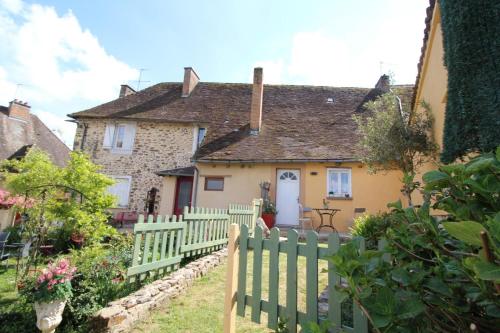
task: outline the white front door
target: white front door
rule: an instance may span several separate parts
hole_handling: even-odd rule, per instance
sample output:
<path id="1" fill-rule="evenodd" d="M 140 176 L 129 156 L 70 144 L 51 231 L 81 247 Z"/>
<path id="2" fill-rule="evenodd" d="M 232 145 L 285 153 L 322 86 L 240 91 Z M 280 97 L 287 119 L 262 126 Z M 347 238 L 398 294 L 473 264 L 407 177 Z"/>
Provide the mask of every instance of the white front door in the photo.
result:
<path id="1" fill-rule="evenodd" d="M 278 212 L 276 219 L 277 225 L 286 225 L 295 226 L 299 224 L 299 206 L 300 184 L 300 171 L 298 170 L 278 169 L 277 176 L 276 208 Z"/>

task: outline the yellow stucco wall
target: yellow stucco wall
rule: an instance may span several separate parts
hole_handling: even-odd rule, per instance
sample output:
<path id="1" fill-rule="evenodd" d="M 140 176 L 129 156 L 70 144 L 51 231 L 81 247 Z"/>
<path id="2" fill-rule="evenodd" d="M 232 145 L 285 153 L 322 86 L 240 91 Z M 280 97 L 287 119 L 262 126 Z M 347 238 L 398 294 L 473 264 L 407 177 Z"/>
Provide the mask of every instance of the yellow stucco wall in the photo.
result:
<path id="1" fill-rule="evenodd" d="M 387 203 L 400 199 L 401 177 L 400 173 L 395 171 L 373 175 L 368 174 L 366 167 L 358 163 L 343 163 L 339 165 L 332 163 L 275 164 L 234 164 L 230 165 L 212 164 L 198 164 L 197 167 L 200 175 L 197 193 L 197 207 L 225 208 L 231 203 L 240 203 L 249 204 L 253 198 L 261 197 L 259 183 L 266 180 L 271 181 L 270 197 L 275 201 L 276 185 L 276 175 L 278 169 L 299 169 L 301 174 L 300 195 L 300 200 L 304 207 L 319 208 L 323 207 L 323 201 L 327 196 L 327 168 L 352 168 L 352 200 L 345 200 L 333 199 L 328 200 L 330 208 L 337 208 L 341 209 L 334 220 L 339 231 L 346 232 L 352 224 L 355 208 L 365 208 L 368 213 L 373 213 L 386 210 Z M 205 176 L 224 176 L 224 191 L 204 191 L 204 185 Z M 319 217 L 314 212 L 310 214 L 316 227 L 319 223 Z"/>
<path id="2" fill-rule="evenodd" d="M 437 143 L 442 147 L 445 112 L 446 105 L 447 83 L 447 72 L 443 61 L 444 51 L 439 8 L 436 4 L 432 20 L 430 33 L 417 90 L 416 101 L 417 111 L 421 110 L 419 104 L 422 100 L 430 104 L 435 121 L 434 131 L 434 135 Z"/>
<path id="3" fill-rule="evenodd" d="M 446 103 L 447 91 L 447 71 L 444 65 L 443 57 L 444 55 L 439 5 L 436 5 L 434 11 L 431 23 L 431 27 L 428 41 L 417 89 L 415 108 L 417 112 L 422 112 L 420 102 L 425 101 L 430 105 L 434 121 L 434 129 L 433 133 L 437 144 L 442 149 L 444 127 Z M 420 181 L 424 173 L 438 168 L 438 162 L 432 162 L 424 165 L 419 169 L 416 179 Z M 420 204 L 423 200 L 417 193 L 415 196 L 415 203 Z M 440 214 L 437 210 L 434 214 Z"/>

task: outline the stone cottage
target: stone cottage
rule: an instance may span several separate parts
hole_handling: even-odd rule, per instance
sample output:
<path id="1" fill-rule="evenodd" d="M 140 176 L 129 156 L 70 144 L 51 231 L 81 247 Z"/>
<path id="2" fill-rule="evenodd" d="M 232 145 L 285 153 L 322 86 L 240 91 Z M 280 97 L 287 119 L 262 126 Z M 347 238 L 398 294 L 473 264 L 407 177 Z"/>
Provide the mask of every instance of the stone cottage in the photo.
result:
<path id="1" fill-rule="evenodd" d="M 103 166 L 103 172 L 118 181 L 110 190 L 119 197 L 119 210 L 158 212 L 162 214 L 180 214 L 183 206 L 226 207 L 230 203 L 249 203 L 252 198 L 260 196 L 259 182 L 271 181 L 270 194 L 278 207 L 277 221 L 280 225 L 297 226 L 300 207 L 318 208 L 326 204 L 341 210 L 334 219 L 338 230 L 347 230 L 356 212 L 384 210 L 386 203 L 400 198 L 400 174 L 395 171 L 371 176 L 356 157 L 355 144 L 357 140 L 356 126 L 352 118 L 354 114 L 367 115 L 364 103 L 391 89 L 396 90 L 405 104 L 409 102 L 413 86 L 390 86 L 388 76 L 382 76 L 373 88 L 348 88 L 282 85 L 265 85 L 262 68 L 255 68 L 253 84 L 202 82 L 194 70 L 188 66 L 184 73 L 184 81 L 180 83 L 161 83 L 137 92 L 124 84 L 117 99 L 90 109 L 69 115 L 78 123 L 74 149 L 87 152 L 94 162 Z M 319 224 L 319 218 L 313 215 L 314 225 Z"/>

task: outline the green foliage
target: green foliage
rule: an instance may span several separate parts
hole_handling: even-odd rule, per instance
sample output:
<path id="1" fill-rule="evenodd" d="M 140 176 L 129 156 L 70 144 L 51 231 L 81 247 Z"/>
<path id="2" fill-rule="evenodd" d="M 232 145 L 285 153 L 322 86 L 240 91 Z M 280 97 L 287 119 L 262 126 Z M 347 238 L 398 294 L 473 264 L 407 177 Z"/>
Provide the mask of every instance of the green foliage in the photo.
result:
<path id="1" fill-rule="evenodd" d="M 459 0 L 439 0 L 443 35 L 444 59 L 448 74 L 448 84 L 442 159 L 445 162 L 450 162 L 472 151 L 493 151 L 500 143 L 500 125 L 499 121 L 500 99 L 500 42 L 498 36 L 500 29 L 500 8 L 498 1 L 484 0 L 471 1 Z"/>
<path id="2" fill-rule="evenodd" d="M 11 226 L 4 229 L 3 232 L 9 232 L 8 244 L 19 243 L 21 242 L 22 238 L 22 231 L 20 226 L 18 225 L 16 226 Z"/>
<path id="3" fill-rule="evenodd" d="M 65 167 L 57 167 L 50 160 L 47 154 L 37 149 L 31 149 L 23 159 L 5 162 L 2 169 L 5 175 L 6 185 L 13 194 L 30 198 L 27 205 L 17 208 L 26 213 L 27 218 L 24 223 L 26 238 L 37 237 L 37 241 L 34 245 L 33 257 L 28 263 L 33 264 L 37 257 L 37 247 L 46 241 L 47 234 L 52 234 L 57 239 L 65 238 L 67 249 L 70 235 L 75 234 L 82 235 L 87 245 L 98 243 L 106 236 L 113 235 L 116 231 L 107 225 L 107 209 L 112 206 L 114 199 L 111 195 L 107 194 L 107 187 L 114 182 L 104 175 L 99 173 L 99 167 L 93 164 L 86 155 L 76 152 L 71 153 L 70 159 Z M 65 246 L 59 246 L 63 251 Z"/>
<path id="4" fill-rule="evenodd" d="M 403 208 L 400 202 L 389 205 L 393 210 L 387 218 L 390 223 L 384 224 L 373 223 L 374 229 L 379 226 L 378 232 L 385 235 L 388 244 L 381 250 L 359 251 L 362 238 L 357 238 L 343 246 L 332 259 L 339 275 L 345 279 L 348 287 L 339 289 L 344 298 L 351 297 L 367 315 L 375 331 L 388 332 L 468 332 L 472 323 L 482 332 L 494 332 L 500 324 L 500 301 L 498 294 L 500 246 L 499 163 L 498 157 L 492 154 L 484 154 L 463 165 L 458 164 L 445 166 L 424 175 L 426 200 L 421 208 Z M 430 215 L 431 201 L 433 207 L 446 211 L 450 215 L 444 223 Z"/>
<path id="5" fill-rule="evenodd" d="M 78 328 L 79 331 L 85 331 L 87 323 L 87 319 L 109 302 L 117 299 L 126 295 L 139 286 L 129 284 L 125 282 L 126 269 L 131 260 L 132 242 L 131 237 L 120 236 L 115 238 L 108 244 L 102 245 L 98 244 L 91 247 L 85 247 L 80 250 L 71 250 L 72 263 L 78 267 L 78 273 L 75 277 L 72 283 L 73 287 L 73 296 L 69 301 L 65 310 L 63 323 L 66 328 L 71 327 Z"/>
<path id="6" fill-rule="evenodd" d="M 351 232 L 353 236 L 359 236 L 365 239 L 367 248 L 376 248 L 378 240 L 384 236 L 384 232 L 391 222 L 390 219 L 391 218 L 390 214 L 384 213 L 380 213 L 376 214 L 365 214 L 358 217 L 354 220 L 353 227 L 351 227 Z"/>
<path id="7" fill-rule="evenodd" d="M 398 169 L 404 174 L 402 191 L 408 198 L 411 206 L 411 194 L 418 184 L 414 183 L 413 179 L 419 166 L 428 161 L 433 159 L 437 151 L 437 146 L 434 142 L 432 133 L 433 121 L 428 104 L 423 103 L 423 108 L 425 112 L 411 113 L 408 108 L 401 106 L 399 99 L 395 93 L 391 92 L 379 96 L 376 100 L 367 102 L 364 107 L 369 111 L 369 116 L 358 115 L 353 117 L 358 127 L 357 131 L 360 137 L 358 144 L 358 158 L 374 173 L 384 170 Z"/>

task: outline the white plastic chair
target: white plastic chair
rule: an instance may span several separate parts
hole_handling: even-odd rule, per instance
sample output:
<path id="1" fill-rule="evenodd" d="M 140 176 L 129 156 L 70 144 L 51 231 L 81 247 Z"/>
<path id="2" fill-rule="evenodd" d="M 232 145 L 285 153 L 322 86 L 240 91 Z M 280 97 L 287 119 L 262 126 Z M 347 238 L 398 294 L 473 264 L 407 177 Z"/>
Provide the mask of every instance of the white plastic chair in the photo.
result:
<path id="1" fill-rule="evenodd" d="M 304 216 L 304 212 L 309 212 L 313 211 L 309 208 L 305 207 L 303 207 L 303 205 L 299 203 L 299 222 L 301 230 L 302 235 L 305 236 L 305 224 L 308 223 L 309 223 L 311 228 L 312 228 L 312 218 L 310 217 L 306 217 Z"/>

